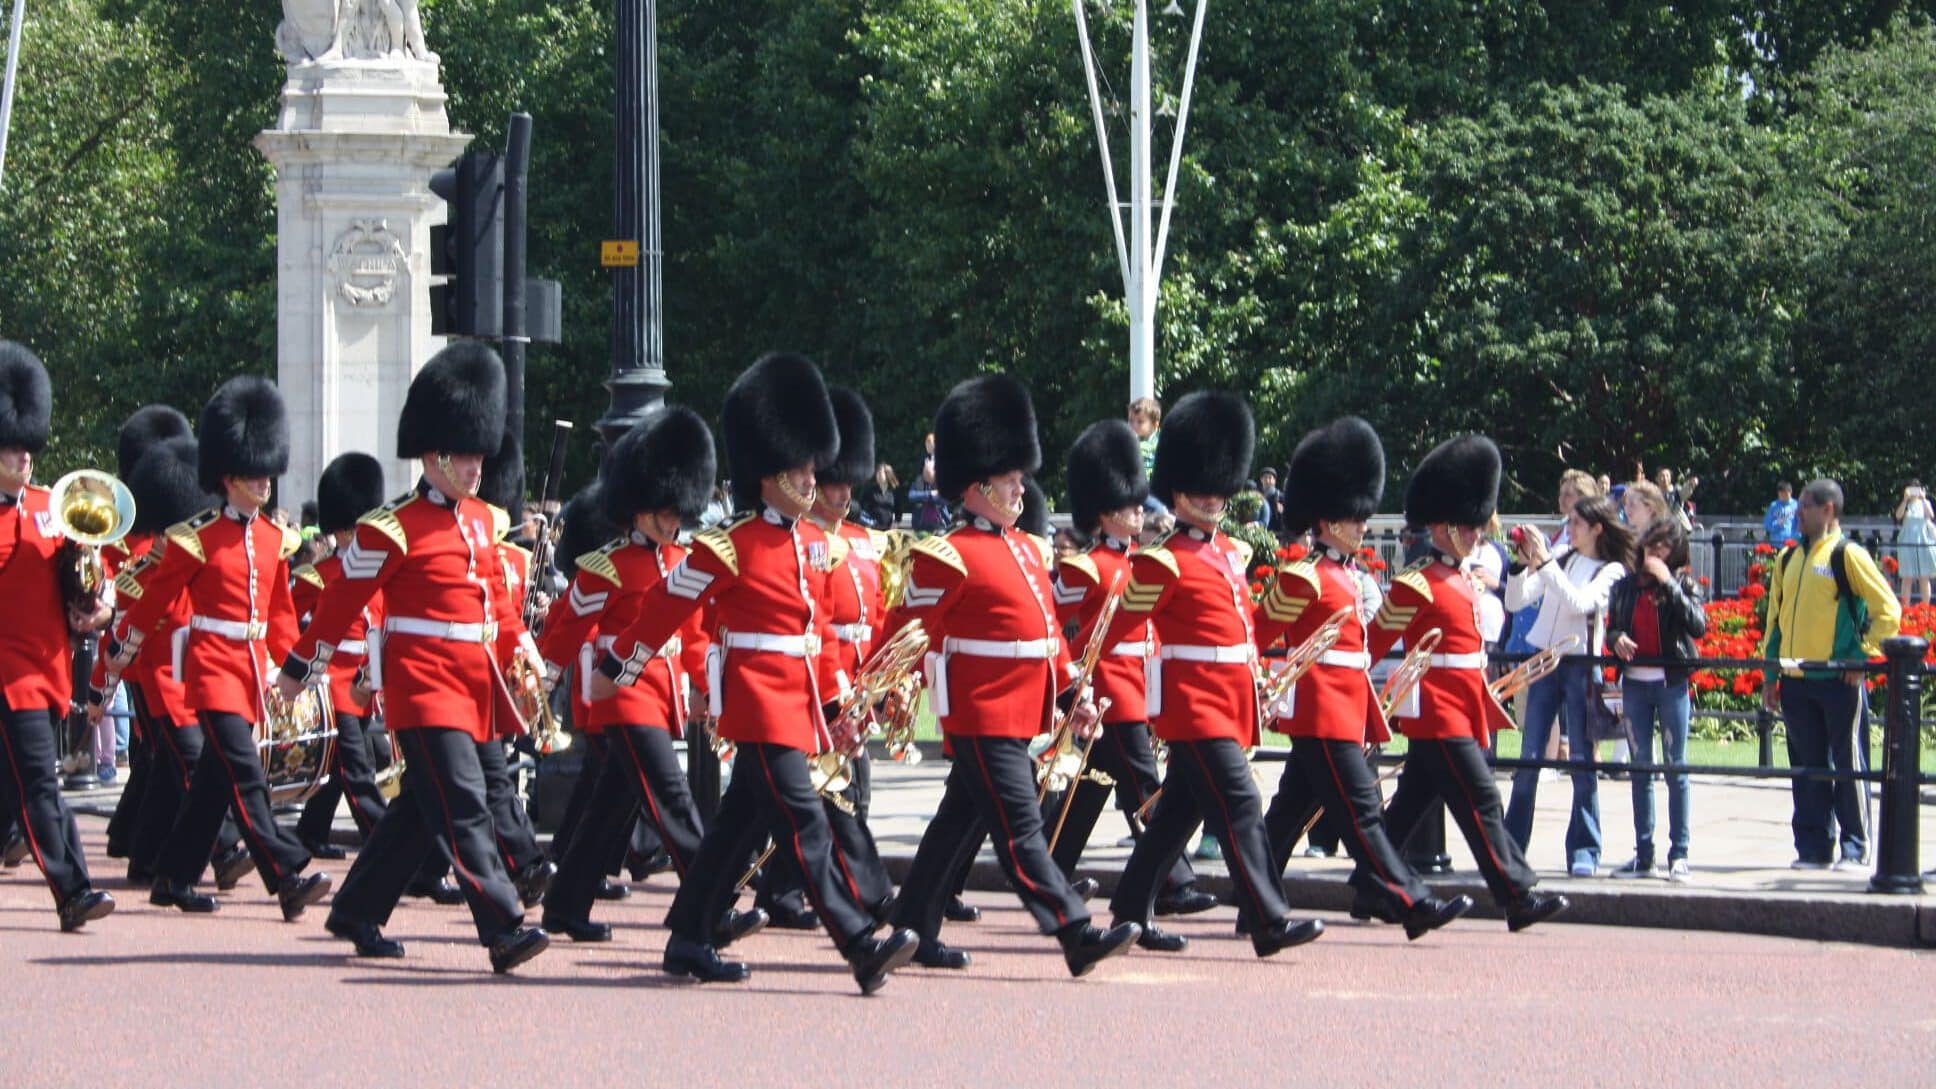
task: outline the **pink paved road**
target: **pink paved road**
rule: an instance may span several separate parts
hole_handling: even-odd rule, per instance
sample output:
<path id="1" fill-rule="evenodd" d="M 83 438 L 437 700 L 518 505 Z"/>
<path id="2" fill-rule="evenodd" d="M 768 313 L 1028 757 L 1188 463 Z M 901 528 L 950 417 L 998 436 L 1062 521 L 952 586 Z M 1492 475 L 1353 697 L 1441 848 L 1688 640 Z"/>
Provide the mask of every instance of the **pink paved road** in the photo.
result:
<path id="1" fill-rule="evenodd" d="M 59 934 L 37 875 L 23 869 L 0 877 L 0 986 L 7 1018 L 0 1085 L 213 1086 L 539 1085 L 547 1089 L 642 1080 L 653 1085 L 1321 1085 L 1325 1086 L 1574 1085 L 1889 1086 L 1936 1085 L 1936 953 L 1717 934 L 1551 925 L 1510 937 L 1498 921 L 1463 922 L 1414 945 L 1394 929 L 1341 920 L 1316 944 L 1260 962 L 1231 934 L 1229 908 L 1179 923 L 1196 944 L 1182 955 L 1133 954 L 1075 982 L 1011 897 L 980 894 L 984 922 L 950 927 L 946 936 L 976 957 L 966 974 L 909 970 L 863 1001 L 822 935 L 762 933 L 737 951 L 756 967 L 749 985 L 704 988 L 668 980 L 657 971 L 669 885 L 659 877 L 628 901 L 599 907 L 619 931 L 613 945 L 575 946 L 563 941 L 509 979 L 492 978 L 463 911 L 410 902 L 388 930 L 410 946 L 406 961 L 359 962 L 321 931 L 322 909 L 286 925 L 257 884 L 209 918 L 165 913 L 108 879 L 123 908 L 79 936 Z M 90 859 L 100 860 L 99 820 L 88 820 Z"/>

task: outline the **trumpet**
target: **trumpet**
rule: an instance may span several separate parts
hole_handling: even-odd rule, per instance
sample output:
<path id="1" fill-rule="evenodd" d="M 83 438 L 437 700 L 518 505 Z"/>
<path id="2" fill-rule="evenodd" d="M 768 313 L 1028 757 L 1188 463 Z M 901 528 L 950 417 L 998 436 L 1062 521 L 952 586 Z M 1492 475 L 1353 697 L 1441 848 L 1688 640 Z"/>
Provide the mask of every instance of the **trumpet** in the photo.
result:
<path id="1" fill-rule="evenodd" d="M 1277 708 L 1302 676 L 1314 666 L 1322 655 L 1333 647 L 1341 635 L 1345 624 L 1357 613 L 1353 606 L 1345 606 L 1338 610 L 1286 657 L 1284 666 L 1265 681 L 1258 703 L 1260 726 L 1268 725 Z"/>
<path id="2" fill-rule="evenodd" d="M 552 710 L 547 694 L 542 671 L 523 654 L 515 655 L 505 674 L 514 704 L 529 733 L 534 750 L 538 755 L 550 755 L 564 750 L 570 746 L 570 738 Z"/>
<path id="3" fill-rule="evenodd" d="M 94 613 L 107 580 L 98 549 L 126 537 L 132 526 L 137 508 L 131 492 L 125 484 L 110 474 L 92 469 L 78 469 L 63 476 L 55 484 L 49 499 L 50 509 L 56 514 L 64 540 L 58 558 L 63 599 L 69 608 L 81 613 Z"/>
<path id="4" fill-rule="evenodd" d="M 1512 698 L 1535 682 L 1552 673 L 1558 666 L 1562 657 L 1580 644 L 1580 638 L 1575 635 L 1568 635 L 1560 643 L 1542 650 L 1528 658 L 1512 670 L 1492 681 L 1490 687 L 1494 698 L 1502 702 Z"/>
<path id="5" fill-rule="evenodd" d="M 1430 667 L 1430 657 L 1444 635 L 1441 629 L 1432 627 L 1410 649 L 1400 665 L 1387 680 L 1380 697 L 1382 712 L 1388 720 L 1397 708 L 1419 684 Z"/>

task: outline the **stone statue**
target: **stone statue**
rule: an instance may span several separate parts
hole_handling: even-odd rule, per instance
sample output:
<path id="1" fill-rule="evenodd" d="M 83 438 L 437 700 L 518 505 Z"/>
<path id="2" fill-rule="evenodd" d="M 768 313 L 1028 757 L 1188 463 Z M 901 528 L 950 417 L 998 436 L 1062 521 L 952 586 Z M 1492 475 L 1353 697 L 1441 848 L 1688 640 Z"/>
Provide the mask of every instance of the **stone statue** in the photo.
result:
<path id="1" fill-rule="evenodd" d="M 434 63 L 439 59 L 426 47 L 417 0 L 283 0 L 284 19 L 277 31 L 277 47 L 290 65 L 316 61 L 405 59 Z"/>

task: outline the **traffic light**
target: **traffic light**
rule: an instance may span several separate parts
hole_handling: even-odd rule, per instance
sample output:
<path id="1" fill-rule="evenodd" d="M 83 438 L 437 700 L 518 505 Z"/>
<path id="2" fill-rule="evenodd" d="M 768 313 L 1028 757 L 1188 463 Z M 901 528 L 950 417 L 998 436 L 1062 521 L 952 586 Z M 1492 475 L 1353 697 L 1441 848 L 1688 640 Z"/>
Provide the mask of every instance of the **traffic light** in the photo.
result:
<path id="1" fill-rule="evenodd" d="M 432 333 L 439 336 L 499 337 L 502 330 L 504 203 L 504 167 L 496 153 L 472 151 L 432 176 L 429 189 L 447 203 L 447 223 L 431 229 L 432 276 L 448 276 L 448 281 L 431 287 Z"/>

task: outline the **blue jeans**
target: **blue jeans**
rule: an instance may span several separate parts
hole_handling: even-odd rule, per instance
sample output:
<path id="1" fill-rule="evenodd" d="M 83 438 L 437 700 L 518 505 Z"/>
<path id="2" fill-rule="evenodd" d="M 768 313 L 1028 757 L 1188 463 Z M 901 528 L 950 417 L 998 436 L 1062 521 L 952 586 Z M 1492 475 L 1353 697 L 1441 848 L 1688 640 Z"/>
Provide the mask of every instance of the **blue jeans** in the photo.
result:
<path id="1" fill-rule="evenodd" d="M 1633 731 L 1636 763 L 1653 763 L 1655 728 L 1660 732 L 1662 763 L 1684 764 L 1689 730 L 1690 701 L 1687 681 L 1642 681 L 1627 679 L 1622 682 L 1625 713 Z M 1687 858 L 1689 845 L 1689 776 L 1684 773 L 1666 773 L 1669 837 L 1668 861 Z M 1635 771 L 1631 780 L 1636 840 L 1636 857 L 1646 861 L 1653 861 L 1655 823 L 1653 773 Z"/>
<path id="2" fill-rule="evenodd" d="M 1527 691 L 1528 706 L 1523 728 L 1522 755 L 1531 759 L 1541 756 L 1556 719 L 1563 724 L 1570 752 L 1573 798 L 1565 844 L 1569 866 L 1584 863 L 1597 867 L 1602 849 L 1598 806 L 1595 747 L 1590 739 L 1586 702 L 1590 695 L 1593 665 L 1565 662 L 1554 672 L 1534 683 Z M 1523 851 L 1528 848 L 1535 809 L 1539 768 L 1522 768 L 1515 771 L 1505 825 Z"/>
<path id="3" fill-rule="evenodd" d="M 1794 769 L 1868 770 L 1868 725 L 1865 689 L 1836 678 L 1822 679 L 1782 678 L 1779 690 L 1781 711 L 1786 731 L 1789 762 Z M 1841 857 L 1851 861 L 1867 861 L 1867 784 L 1849 781 L 1835 782 L 1797 778 L 1793 782 L 1793 832 L 1798 860 L 1831 863 L 1838 824 Z"/>

